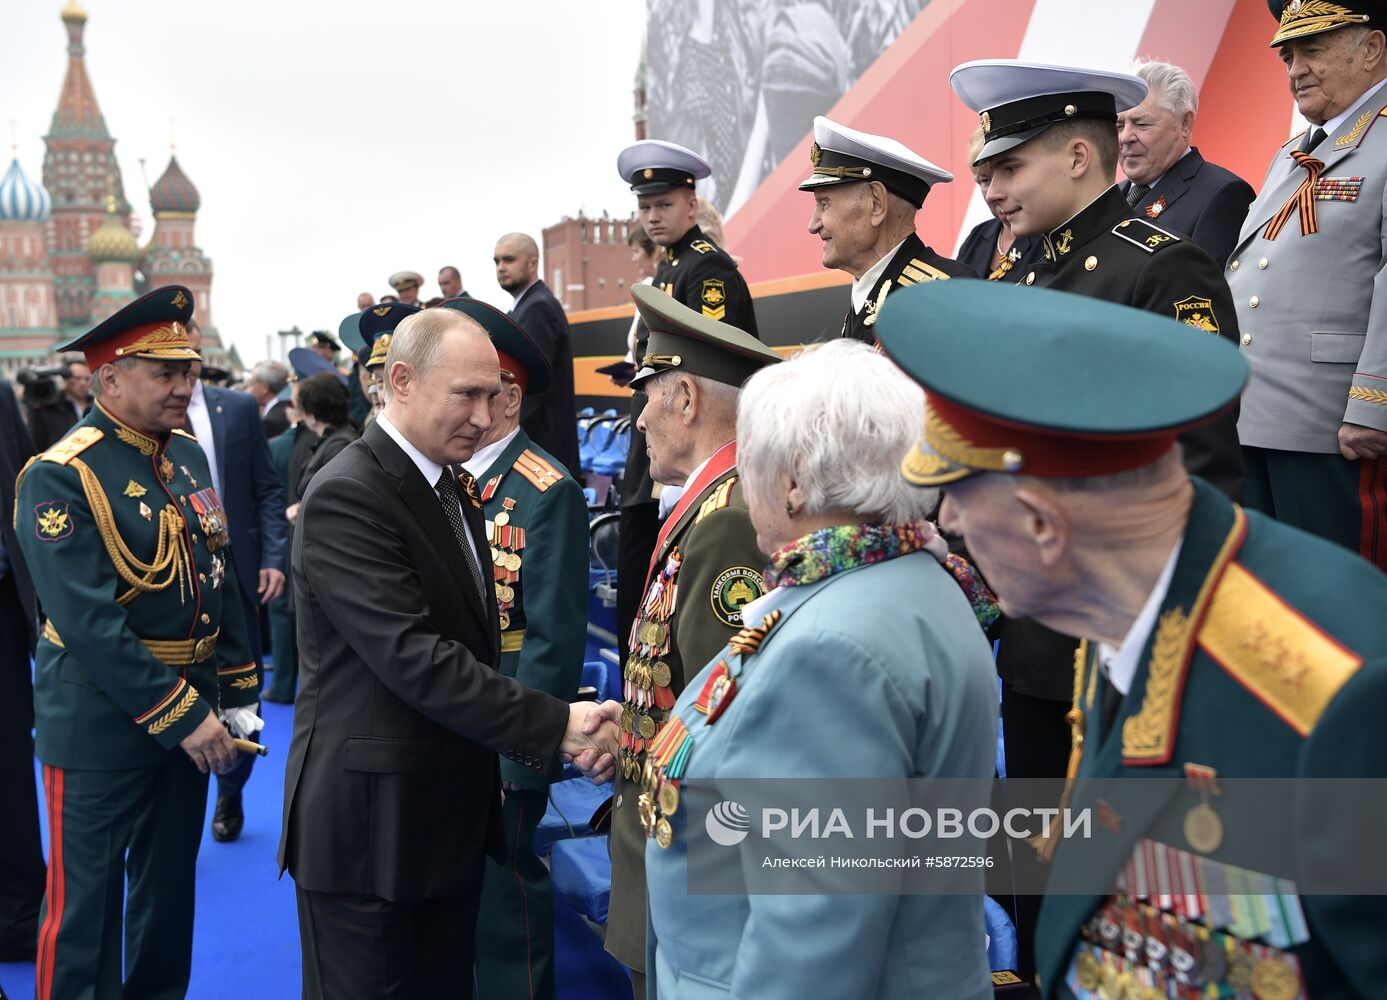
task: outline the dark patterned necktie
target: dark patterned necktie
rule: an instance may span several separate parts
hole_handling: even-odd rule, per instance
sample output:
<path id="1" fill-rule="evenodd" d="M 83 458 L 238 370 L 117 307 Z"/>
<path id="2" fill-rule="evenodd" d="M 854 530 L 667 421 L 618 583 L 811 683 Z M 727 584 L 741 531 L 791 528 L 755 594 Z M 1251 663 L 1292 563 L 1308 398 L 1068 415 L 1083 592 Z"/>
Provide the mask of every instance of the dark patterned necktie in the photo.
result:
<path id="1" fill-rule="evenodd" d="M 1132 184 L 1127 193 L 1127 199 L 1129 206 L 1135 208 L 1142 200 L 1151 189 L 1150 186 L 1142 184 Z"/>
<path id="2" fill-rule="evenodd" d="M 446 517 L 461 549 L 477 588 L 485 610 L 488 595 L 472 544 L 463 519 L 457 481 L 449 468 L 445 467 L 435 486 Z"/>
<path id="3" fill-rule="evenodd" d="M 1312 153 L 1327 136 L 1326 131 L 1321 127 L 1315 127 L 1308 136 L 1301 148 L 1301 152 Z"/>

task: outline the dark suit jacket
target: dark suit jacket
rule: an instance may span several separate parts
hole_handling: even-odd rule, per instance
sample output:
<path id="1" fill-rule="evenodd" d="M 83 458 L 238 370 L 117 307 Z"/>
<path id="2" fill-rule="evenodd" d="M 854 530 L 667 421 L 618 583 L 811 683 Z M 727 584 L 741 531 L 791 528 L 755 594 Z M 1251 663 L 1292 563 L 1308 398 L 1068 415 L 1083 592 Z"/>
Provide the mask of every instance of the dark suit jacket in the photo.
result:
<path id="1" fill-rule="evenodd" d="M 1233 250 L 1255 194 L 1251 186 L 1229 170 L 1204 160 L 1196 147 L 1169 169 L 1169 170 L 1134 208 L 1134 214 L 1151 219 L 1162 228 L 1185 235 L 1207 252 L 1221 268 L 1226 264 Z M 1163 208 L 1154 215 L 1147 210 L 1163 199 Z M 1124 197 L 1132 184 L 1124 180 L 1121 185 Z"/>
<path id="2" fill-rule="evenodd" d="M 985 279 L 990 275 L 992 259 L 1001 230 L 1001 221 L 993 217 L 977 225 L 966 238 L 957 255 L 957 261 L 970 267 L 981 277 Z M 1023 279 L 1031 265 L 1043 258 L 1043 242 L 1039 236 L 1017 237 L 1010 248 L 1019 251 L 1019 256 L 1006 276 L 998 280 L 1014 283 Z"/>
<path id="3" fill-rule="evenodd" d="M 0 542 L 4 547 L 9 567 L 9 573 L 13 575 L 23 615 L 27 623 L 27 644 L 32 652 L 37 638 L 37 628 L 34 590 L 24 557 L 20 551 L 14 528 L 15 485 L 18 472 L 35 452 L 29 431 L 24 422 L 12 387 L 7 381 L 0 380 Z"/>
<path id="4" fill-rule="evenodd" d="M 482 599 L 432 486 L 377 422 L 312 479 L 296 527 L 292 558 L 301 679 L 286 772 L 284 823 L 278 858 L 302 888 L 317 892 L 371 895 L 394 901 L 461 895 L 474 885 L 485 851 L 501 859 L 499 751 L 545 774 L 554 764 L 569 712 L 566 702 L 527 688 L 495 669 L 500 659 L 497 603 Z M 474 538 L 486 542 L 482 513 L 464 500 L 463 509 Z M 490 566 L 489 550 L 476 551 L 481 566 Z"/>
<path id="5" fill-rule="evenodd" d="M 270 409 L 262 416 L 262 422 L 268 439 L 273 439 L 287 430 L 289 426 L 288 413 L 291 404 L 286 400 L 277 400 Z"/>
<path id="6" fill-rule="evenodd" d="M 60 440 L 76 423 L 80 418 L 66 395 L 61 395 L 58 399 L 46 405 L 29 411 L 29 431 L 37 453 L 45 451 Z M 89 403 L 83 412 L 90 409 Z"/>
<path id="7" fill-rule="evenodd" d="M 359 436 L 355 428 L 349 424 L 343 426 L 326 428 L 324 434 L 318 437 L 312 447 L 312 454 L 303 470 L 300 488 L 301 492 L 306 488 L 313 475 L 324 467 L 353 441 Z"/>
<path id="8" fill-rule="evenodd" d="M 221 500 L 228 515 L 231 547 L 241 571 L 239 577 L 242 590 L 253 605 L 258 603 L 258 570 L 268 568 L 286 570 L 287 522 L 284 516 L 286 502 L 283 488 L 273 467 L 264 426 L 260 418 L 258 405 L 248 393 L 204 385 L 203 389 L 213 432 L 215 453 L 222 490 Z"/>
<path id="9" fill-rule="evenodd" d="M 561 305 L 541 279 L 527 290 L 511 313 L 511 317 L 533 340 L 549 361 L 553 372 L 553 381 L 547 393 L 532 396 L 527 393 L 522 403 L 521 424 L 528 436 L 544 450 L 561 462 L 581 482 L 581 471 L 577 436 L 572 344 L 569 326 Z"/>

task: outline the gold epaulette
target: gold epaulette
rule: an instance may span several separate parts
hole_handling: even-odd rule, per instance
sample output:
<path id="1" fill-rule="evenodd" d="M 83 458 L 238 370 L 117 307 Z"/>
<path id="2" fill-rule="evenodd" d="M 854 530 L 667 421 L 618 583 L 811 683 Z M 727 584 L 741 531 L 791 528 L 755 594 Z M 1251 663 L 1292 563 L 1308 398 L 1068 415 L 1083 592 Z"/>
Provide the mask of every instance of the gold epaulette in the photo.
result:
<path id="1" fill-rule="evenodd" d="M 690 243 L 690 249 L 702 254 L 715 253 L 717 248 L 711 243 L 705 240 L 695 240 Z"/>
<path id="2" fill-rule="evenodd" d="M 1303 737 L 1309 734 L 1331 701 L 1362 665 L 1362 657 L 1346 648 L 1299 613 L 1240 563 L 1230 563 L 1211 599 L 1208 615 L 1197 637 L 1202 649 L 1223 667 L 1225 671 Z"/>
<path id="3" fill-rule="evenodd" d="M 1115 235 L 1138 247 L 1149 253 L 1153 253 L 1174 243 L 1180 242 L 1181 238 L 1142 219 L 1128 218 L 1119 223 L 1110 231 Z"/>
<path id="4" fill-rule="evenodd" d="M 918 258 L 913 258 L 903 269 L 897 280 L 898 284 L 907 287 L 915 283 L 927 282 L 937 280 L 948 280 L 950 275 Z"/>
<path id="5" fill-rule="evenodd" d="M 703 502 L 695 519 L 695 523 L 712 513 L 730 505 L 732 491 L 738 477 L 734 475 L 720 483 Z"/>
<path id="6" fill-rule="evenodd" d="M 173 434 L 181 436 L 193 441 L 197 440 L 195 435 L 180 428 L 175 428 L 172 432 Z"/>
<path id="7" fill-rule="evenodd" d="M 64 465 L 70 464 L 71 460 L 104 437 L 104 433 L 101 429 L 91 426 L 84 426 L 77 429 L 44 452 L 39 460 Z"/>
<path id="8" fill-rule="evenodd" d="M 564 478 L 565 472 L 531 450 L 525 449 L 517 459 L 512 467 L 536 488 L 542 494 L 555 483 Z"/>

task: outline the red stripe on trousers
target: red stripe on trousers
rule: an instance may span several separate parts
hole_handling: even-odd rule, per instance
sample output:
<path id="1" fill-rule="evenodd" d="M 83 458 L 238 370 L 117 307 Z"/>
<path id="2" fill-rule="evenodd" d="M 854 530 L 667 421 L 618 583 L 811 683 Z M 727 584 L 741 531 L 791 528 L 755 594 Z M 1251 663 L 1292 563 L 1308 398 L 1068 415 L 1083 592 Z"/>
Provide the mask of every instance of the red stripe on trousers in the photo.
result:
<path id="1" fill-rule="evenodd" d="M 39 1000 L 51 1000 L 56 943 L 63 913 L 65 898 L 65 878 L 63 864 L 62 834 L 64 775 L 63 769 L 43 765 L 43 774 L 47 793 L 50 833 L 50 856 L 47 883 L 48 912 L 39 936 L 36 976 L 36 993 Z"/>
<path id="2" fill-rule="evenodd" d="M 1380 456 L 1371 460 L 1360 459 L 1360 475 L 1359 492 L 1361 513 L 1360 532 L 1360 554 L 1378 568 L 1387 571 L 1387 534 L 1384 530 L 1387 525 L 1387 460 Z"/>

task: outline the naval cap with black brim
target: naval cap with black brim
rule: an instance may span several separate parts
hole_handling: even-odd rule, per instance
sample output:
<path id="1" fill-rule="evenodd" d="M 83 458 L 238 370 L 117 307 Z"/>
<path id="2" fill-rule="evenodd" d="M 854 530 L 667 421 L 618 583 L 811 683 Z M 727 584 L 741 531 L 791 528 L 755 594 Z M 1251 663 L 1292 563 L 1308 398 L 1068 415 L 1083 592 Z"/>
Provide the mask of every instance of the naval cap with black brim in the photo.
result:
<path id="1" fill-rule="evenodd" d="M 1325 0 L 1268 0 L 1269 11 L 1279 22 L 1278 29 L 1270 43 L 1270 47 L 1277 47 L 1289 41 L 1351 26 L 1362 26 L 1387 30 L 1387 4 L 1370 0 L 1342 0 L 1332 3 Z"/>
<path id="2" fill-rule="evenodd" d="M 192 291 L 182 286 L 171 285 L 159 287 L 132 301 L 86 333 L 57 349 L 61 351 L 82 351 L 92 371 L 105 364 L 132 357 L 158 361 L 197 361 L 201 356 L 188 340 L 187 325 L 193 316 L 194 302 Z"/>
<path id="3" fill-rule="evenodd" d="M 711 166 L 702 156 L 683 146 L 662 140 L 643 140 L 626 147 L 618 156 L 617 167 L 619 175 L 631 185 L 631 191 L 637 195 L 660 194 L 682 187 L 695 188 L 695 182 L 711 175 Z"/>
<path id="4" fill-rule="evenodd" d="M 341 350 L 341 344 L 333 337 L 329 331 L 320 330 L 311 332 L 307 338 L 312 346 L 317 347 L 325 347 L 329 348 L 335 352 Z"/>
<path id="5" fill-rule="evenodd" d="M 1075 478 L 1116 474 L 1150 464 L 1174 446 L 1178 433 L 1209 421 L 1235 404 L 1248 377 L 1248 366 L 1233 344 L 1171 318 L 1070 293 L 987 282 L 932 282 L 900 290 L 887 299 L 875 327 L 883 351 L 927 391 L 924 437 L 901 462 L 904 478 L 919 486 L 940 486 L 982 471 L 1052 478 Z"/>
<path id="6" fill-rule="evenodd" d="M 466 315 L 482 326 L 490 338 L 498 354 L 503 379 L 519 386 L 528 395 L 537 395 L 548 390 L 552 382 L 552 366 L 543 353 L 528 335 L 509 315 L 493 306 L 470 296 L 458 296 L 442 301 L 438 307 L 456 310 Z"/>
<path id="7" fill-rule="evenodd" d="M 813 124 L 814 140 L 809 152 L 813 173 L 798 186 L 801 191 L 812 191 L 823 187 L 848 183 L 879 181 L 890 191 L 920 208 L 931 186 L 952 181 L 952 173 L 928 161 L 892 138 L 857 131 L 818 115 Z"/>
<path id="8" fill-rule="evenodd" d="M 1088 118 L 1108 122 L 1116 128 L 1117 114 L 1134 108 L 1146 98 L 1149 85 L 1139 77 L 1123 73 L 1004 59 L 970 61 L 955 68 L 950 75 L 950 84 L 956 94 L 971 109 L 979 113 L 984 142 L 973 164 L 982 162 L 1023 144 L 1058 122 Z"/>
<path id="9" fill-rule="evenodd" d="M 756 370 L 782 360 L 781 356 L 753 336 L 729 324 L 712 320 L 685 306 L 667 293 L 645 284 L 636 284 L 630 290 L 641 318 L 649 330 L 647 352 L 640 361 L 640 368 L 629 384 L 639 389 L 645 381 L 665 371 L 673 371 L 700 376 L 739 388 Z"/>

